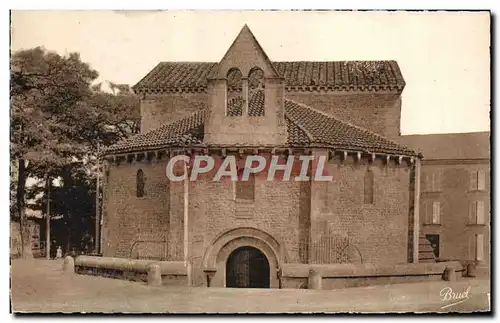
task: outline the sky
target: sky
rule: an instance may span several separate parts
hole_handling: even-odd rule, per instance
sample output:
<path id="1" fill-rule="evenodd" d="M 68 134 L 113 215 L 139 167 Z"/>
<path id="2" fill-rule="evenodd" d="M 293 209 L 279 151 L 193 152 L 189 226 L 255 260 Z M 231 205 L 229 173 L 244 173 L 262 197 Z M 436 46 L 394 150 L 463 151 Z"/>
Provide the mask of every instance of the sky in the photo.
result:
<path id="1" fill-rule="evenodd" d="M 11 50 L 17 50 L 41 46 L 61 54 L 79 52 L 83 61 L 87 62 L 100 73 L 100 80 L 134 85 L 160 61 L 207 61 L 216 62 L 221 59 L 244 24 L 248 25 L 272 61 L 314 60 L 397 60 L 407 84 L 402 95 L 402 113 L 401 128 L 402 134 L 413 134 L 488 131 L 490 127 L 490 27 L 489 12 L 405 12 L 261 11 L 13 11 L 11 17 Z"/>

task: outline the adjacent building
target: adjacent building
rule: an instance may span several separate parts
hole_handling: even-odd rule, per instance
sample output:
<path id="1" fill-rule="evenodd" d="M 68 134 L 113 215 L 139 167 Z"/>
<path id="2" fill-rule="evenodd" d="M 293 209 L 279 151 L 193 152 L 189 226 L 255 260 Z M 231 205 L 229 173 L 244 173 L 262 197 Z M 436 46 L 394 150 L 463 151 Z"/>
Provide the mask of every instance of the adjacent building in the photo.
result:
<path id="1" fill-rule="evenodd" d="M 465 133 L 413 135 L 402 136 L 400 142 L 418 151 L 423 153 L 421 182 L 420 213 L 421 232 L 432 244 L 435 256 L 440 259 L 467 261 L 477 261 L 482 265 L 489 266 L 490 256 L 490 132 L 484 132 Z"/>

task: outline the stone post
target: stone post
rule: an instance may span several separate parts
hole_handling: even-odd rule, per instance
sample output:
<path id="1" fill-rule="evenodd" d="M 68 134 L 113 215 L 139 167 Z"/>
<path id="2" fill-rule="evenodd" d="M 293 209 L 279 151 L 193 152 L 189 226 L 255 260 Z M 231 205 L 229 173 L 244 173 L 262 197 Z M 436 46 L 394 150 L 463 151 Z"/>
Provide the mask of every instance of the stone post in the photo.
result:
<path id="1" fill-rule="evenodd" d="M 469 277 L 476 277 L 476 264 L 472 262 L 471 262 L 466 265 L 466 276 Z"/>
<path id="2" fill-rule="evenodd" d="M 148 268 L 147 284 L 150 286 L 161 286 L 162 284 L 161 269 L 159 265 L 157 264 L 151 264 Z"/>
<path id="3" fill-rule="evenodd" d="M 308 289 L 319 290 L 323 289 L 322 288 L 322 277 L 320 273 L 313 269 L 312 268 L 309 272 L 308 281 Z"/>
<path id="4" fill-rule="evenodd" d="M 66 274 L 74 274 L 75 272 L 75 262 L 73 257 L 69 256 L 65 257 L 63 265 L 63 272 Z"/>
<path id="5" fill-rule="evenodd" d="M 455 281 L 456 279 L 456 274 L 454 268 L 450 266 L 446 266 L 448 267 L 445 267 L 445 270 L 443 274 L 443 279 L 446 281 Z"/>

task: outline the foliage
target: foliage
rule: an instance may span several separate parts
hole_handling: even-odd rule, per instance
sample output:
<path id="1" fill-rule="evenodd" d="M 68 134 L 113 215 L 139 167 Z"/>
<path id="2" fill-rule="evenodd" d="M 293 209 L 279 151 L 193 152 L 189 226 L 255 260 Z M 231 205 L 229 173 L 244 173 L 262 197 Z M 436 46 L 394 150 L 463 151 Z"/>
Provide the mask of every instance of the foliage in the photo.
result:
<path id="1" fill-rule="evenodd" d="M 81 61 L 79 54 L 73 53 L 63 56 L 39 47 L 15 52 L 11 58 L 11 210 L 15 214 L 14 218 L 21 222 L 22 232 L 21 241 L 26 236 L 26 218 L 24 212 L 26 197 L 33 200 L 32 207 L 45 210 L 44 187 L 35 186 L 26 190 L 26 178 L 62 178 L 62 186 L 53 188 L 51 203 L 51 214 L 62 216 L 68 240 L 80 234 L 82 221 L 90 224 L 95 213 L 95 185 L 97 153 L 98 143 L 105 146 L 110 145 L 139 131 L 139 101 L 127 85 L 110 84 L 113 93 L 102 92 L 99 85 L 92 85 L 99 74 L 87 64 Z M 28 253 L 29 241 L 23 241 L 23 250 Z M 87 229 L 93 225 L 86 225 Z"/>

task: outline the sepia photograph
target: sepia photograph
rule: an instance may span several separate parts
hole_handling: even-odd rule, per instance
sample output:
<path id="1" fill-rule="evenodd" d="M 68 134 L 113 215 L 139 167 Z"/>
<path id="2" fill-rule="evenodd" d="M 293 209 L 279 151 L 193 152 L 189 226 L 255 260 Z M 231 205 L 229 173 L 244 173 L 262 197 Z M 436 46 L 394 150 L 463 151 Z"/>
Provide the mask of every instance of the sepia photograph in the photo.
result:
<path id="1" fill-rule="evenodd" d="M 261 314 L 491 313 L 491 194 L 492 188 L 490 119 L 491 103 L 491 11 L 481 11 L 177 10 L 10 10 L 10 310 L 15 316 L 28 313 Z"/>

